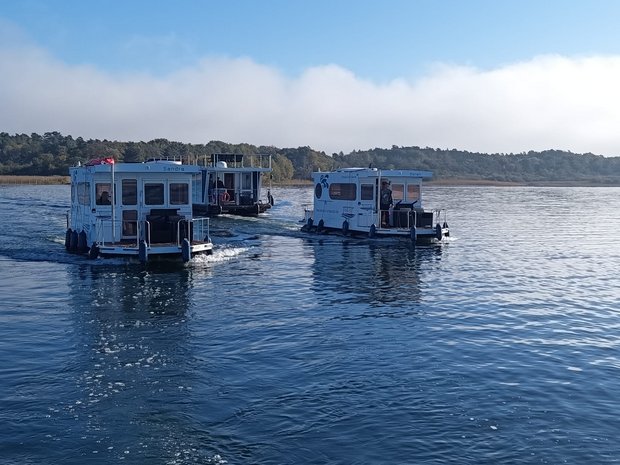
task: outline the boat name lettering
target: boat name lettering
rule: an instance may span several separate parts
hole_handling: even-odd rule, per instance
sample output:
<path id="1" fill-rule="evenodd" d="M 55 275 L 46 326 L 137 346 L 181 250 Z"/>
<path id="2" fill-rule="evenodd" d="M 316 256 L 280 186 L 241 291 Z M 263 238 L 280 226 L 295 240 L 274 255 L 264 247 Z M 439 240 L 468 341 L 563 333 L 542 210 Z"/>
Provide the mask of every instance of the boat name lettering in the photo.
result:
<path id="1" fill-rule="evenodd" d="M 164 167 L 164 169 L 165 172 L 178 172 L 185 171 L 185 167 L 181 166 L 171 166 L 169 167 L 168 166 Z"/>

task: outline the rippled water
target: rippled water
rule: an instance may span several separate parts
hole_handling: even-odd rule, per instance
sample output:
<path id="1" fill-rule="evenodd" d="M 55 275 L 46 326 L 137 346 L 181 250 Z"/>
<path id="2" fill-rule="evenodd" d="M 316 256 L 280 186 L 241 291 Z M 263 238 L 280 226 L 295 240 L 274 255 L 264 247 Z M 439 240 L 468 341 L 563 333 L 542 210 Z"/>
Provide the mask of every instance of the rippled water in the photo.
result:
<path id="1" fill-rule="evenodd" d="M 1 186 L 0 191 L 0 435 L 0 462 L 10 464 L 150 463 L 309 464 L 620 463 L 620 314 L 620 188 L 551 188 L 429 187 L 426 192 L 427 206 L 443 206 L 449 209 L 451 240 L 439 247 L 411 247 L 407 240 L 346 239 L 336 236 L 305 236 L 298 232 L 302 204 L 311 202 L 311 188 L 273 189 L 277 204 L 264 219 L 213 219 L 216 253 L 183 267 L 143 266 L 118 260 L 87 260 L 66 254 L 63 247 L 68 186 Z"/>

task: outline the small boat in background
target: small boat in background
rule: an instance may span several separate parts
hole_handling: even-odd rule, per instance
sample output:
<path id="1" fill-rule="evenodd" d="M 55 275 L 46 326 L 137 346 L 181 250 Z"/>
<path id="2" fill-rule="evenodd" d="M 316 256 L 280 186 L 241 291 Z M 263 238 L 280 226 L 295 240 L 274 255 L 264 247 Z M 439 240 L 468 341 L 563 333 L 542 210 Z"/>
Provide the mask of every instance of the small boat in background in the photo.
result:
<path id="1" fill-rule="evenodd" d="M 116 163 L 110 158 L 103 158 L 70 168 L 71 186 L 71 208 L 67 215 L 67 227 L 65 241 L 65 248 L 71 252 L 87 254 L 90 258 L 116 256 L 137 258 L 142 262 L 157 258 L 164 258 L 187 261 L 197 254 L 211 254 L 213 246 L 209 236 L 209 218 L 193 218 L 192 205 L 192 192 L 195 178 L 200 176 L 200 167 L 193 165 L 184 165 L 177 161 L 157 160 L 140 163 Z"/>
<path id="2" fill-rule="evenodd" d="M 228 154 L 213 154 L 205 160 L 201 169 L 201 176 L 198 188 L 194 190 L 193 205 L 195 215 L 212 216 L 227 214 L 243 216 L 257 216 L 271 207 L 275 203 L 270 190 L 268 190 L 265 199 L 261 197 L 263 176 L 272 171 L 270 155 L 254 155 Z"/>
<path id="3" fill-rule="evenodd" d="M 403 170 L 381 170 L 374 168 L 347 168 L 329 172 L 313 172 L 314 190 L 314 203 L 312 208 L 305 208 L 302 231 L 323 233 L 339 232 L 345 235 L 364 235 L 368 237 L 409 237 L 413 243 L 436 242 L 449 235 L 449 228 L 447 223 L 445 210 L 425 210 L 422 205 L 422 179 L 432 177 L 431 171 Z"/>

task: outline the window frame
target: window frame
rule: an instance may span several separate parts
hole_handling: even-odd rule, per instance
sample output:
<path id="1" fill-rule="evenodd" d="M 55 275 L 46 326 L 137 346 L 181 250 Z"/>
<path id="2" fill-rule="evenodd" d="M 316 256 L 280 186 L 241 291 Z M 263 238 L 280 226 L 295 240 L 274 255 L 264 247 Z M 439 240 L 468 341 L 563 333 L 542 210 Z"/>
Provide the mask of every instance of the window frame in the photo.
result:
<path id="1" fill-rule="evenodd" d="M 357 183 L 336 182 L 329 185 L 329 196 L 331 200 L 338 200 L 353 201 L 357 200 Z"/>

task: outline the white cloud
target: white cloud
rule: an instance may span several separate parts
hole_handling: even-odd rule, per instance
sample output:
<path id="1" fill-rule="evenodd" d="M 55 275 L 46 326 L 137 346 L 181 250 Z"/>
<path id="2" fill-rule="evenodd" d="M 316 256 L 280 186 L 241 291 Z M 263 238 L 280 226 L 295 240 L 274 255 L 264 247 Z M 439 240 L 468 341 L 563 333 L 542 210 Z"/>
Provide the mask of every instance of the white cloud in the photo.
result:
<path id="1" fill-rule="evenodd" d="M 8 41 L 0 50 L 0 132 L 23 133 L 57 131 L 77 137 L 134 141 L 161 138 L 196 143 L 218 140 L 284 147 L 310 146 L 328 153 L 397 145 L 414 145 L 488 152 L 517 152 L 552 148 L 620 156 L 620 56 L 577 57 L 543 56 L 489 70 L 440 64 L 424 78 L 413 81 L 402 79 L 380 84 L 363 79 L 336 65 L 315 67 L 294 78 L 286 77 L 277 70 L 254 62 L 248 58 L 206 58 L 194 66 L 163 77 L 140 74 L 111 74 L 89 66 L 71 66 L 55 59 L 33 45 Z"/>

